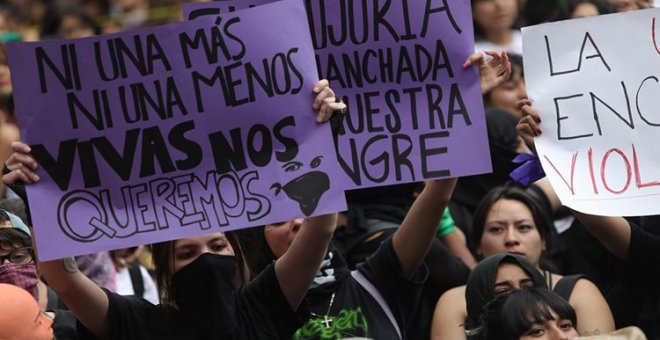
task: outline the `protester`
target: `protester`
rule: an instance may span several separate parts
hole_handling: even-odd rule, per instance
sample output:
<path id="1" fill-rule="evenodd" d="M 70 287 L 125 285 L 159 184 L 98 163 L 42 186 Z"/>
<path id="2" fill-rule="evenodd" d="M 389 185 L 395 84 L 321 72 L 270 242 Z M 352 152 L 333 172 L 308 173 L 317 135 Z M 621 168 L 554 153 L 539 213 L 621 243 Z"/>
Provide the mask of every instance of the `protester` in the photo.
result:
<path id="1" fill-rule="evenodd" d="M 476 339 L 483 340 L 517 340 L 540 339 L 557 340 L 572 339 L 577 336 L 576 326 L 577 322 L 575 311 L 566 301 L 556 294 L 545 289 L 531 288 L 527 289 L 518 289 L 499 296 L 487 304 L 484 308 L 479 328 L 475 329 Z"/>
<path id="2" fill-rule="evenodd" d="M 381 220 L 380 224 L 388 224 L 390 230 L 395 230 L 391 238 L 385 238 L 379 249 L 351 274 L 345 261 L 337 250 L 331 248 L 307 295 L 314 318 L 296 333 L 296 339 L 316 338 L 323 334 L 337 338 L 359 335 L 377 339 L 401 339 L 407 336 L 406 331 L 411 324 L 416 309 L 426 270 L 422 263 L 434 242 L 434 237 L 456 180 L 440 180 L 427 183 L 406 214 L 404 209 L 397 209 L 406 215 L 401 224 Z M 298 235 L 300 221 L 287 221 L 282 223 L 238 232 L 244 242 L 249 242 L 250 248 L 258 250 L 245 255 L 252 273 L 260 273 L 267 264 L 288 253 L 289 246 Z M 464 68 L 476 64 L 480 69 L 482 92 L 489 91 L 510 76 L 510 64 L 505 53 L 500 54 L 494 53 L 487 62 L 479 51 L 467 58 Z M 421 334 L 428 334 L 428 326 L 423 326 Z M 394 200 L 402 197 L 383 197 Z M 382 219 L 385 213 L 375 216 Z M 347 320 L 362 320 L 356 323 Z M 426 300 L 434 301 L 438 296 Z"/>
<path id="3" fill-rule="evenodd" d="M 478 254 L 485 257 L 501 252 L 513 253 L 524 256 L 542 272 L 549 288 L 557 291 L 563 297 L 575 308 L 580 323 L 577 330 L 583 335 L 598 332 L 608 332 L 614 330 L 614 322 L 609 308 L 599 289 L 589 280 L 579 275 L 563 277 L 548 270 L 548 265 L 542 262 L 542 253 L 550 244 L 552 228 L 548 217 L 544 215 L 540 206 L 527 192 L 515 187 L 506 186 L 492 189 L 482 200 L 475 213 L 472 233 L 473 243 Z M 465 288 L 460 286 L 449 291 L 441 297 L 436 308 L 436 314 L 446 316 L 438 327 L 443 331 L 437 339 L 458 339 L 464 335 L 457 321 L 465 318 L 467 314 L 464 308 Z"/>
<path id="4" fill-rule="evenodd" d="M 484 95 L 484 104 L 485 108 L 489 109 L 493 108 L 507 111 L 519 117 L 522 117 L 522 113 L 518 106 L 520 100 L 527 98 L 527 92 L 525 86 L 524 80 L 523 61 L 521 55 L 511 54 L 508 55 L 508 59 L 511 64 L 511 74 L 509 78 L 500 85 L 494 88 L 489 92 Z"/>
<path id="5" fill-rule="evenodd" d="M 625 295 L 618 299 L 626 299 L 627 294 L 641 293 L 640 305 L 631 306 L 630 310 L 625 310 L 625 314 L 632 314 L 634 320 L 646 334 L 652 338 L 660 336 L 660 325 L 656 322 L 660 317 L 660 299 L 659 295 L 660 279 L 660 273 L 657 269 L 660 258 L 658 250 L 660 246 L 660 236 L 638 226 L 621 217 L 598 216 L 572 211 L 576 216 L 593 235 L 613 254 L 622 262 L 624 269 L 618 278 L 623 287 L 619 292 Z M 520 121 L 517 127 L 518 132 L 528 145 L 534 145 L 534 137 L 540 135 L 540 115 L 532 106 L 530 102 L 522 101 L 521 106 L 525 115 Z M 560 204 L 559 200 L 556 195 L 548 194 L 556 200 L 555 204 Z M 657 221 L 657 216 L 651 216 L 650 221 Z"/>
<path id="6" fill-rule="evenodd" d="M 51 320 L 57 338 L 61 340 L 76 339 L 76 322 L 71 313 L 63 309 L 58 297 L 39 277 L 31 235 L 27 226 L 19 217 L 4 210 L 0 210 L 0 283 L 13 285 L 19 287 L 28 292 L 37 303 L 41 311 L 49 311 L 52 315 Z"/>
<path id="7" fill-rule="evenodd" d="M 351 274 L 339 252 L 331 248 L 306 296 L 312 311 L 312 319 L 295 334 L 294 339 L 319 339 L 329 335 L 333 338 L 344 338 L 348 336 L 363 336 L 375 339 L 405 339 L 407 327 L 419 299 L 422 286 L 427 273 L 427 267 L 421 265 L 434 238 L 437 226 L 455 184 L 455 179 L 428 182 L 401 224 L 390 239 L 386 240 L 379 249 Z M 289 221 L 279 224 L 239 232 L 252 243 L 255 251 L 245 255 L 251 270 L 259 274 L 264 264 L 287 255 L 292 249 L 288 246 L 300 236 L 298 221 Z"/>
<path id="8" fill-rule="evenodd" d="M 54 339 L 52 326 L 53 322 L 52 318 L 43 313 L 32 296 L 24 290 L 9 284 L 0 283 L 0 316 L 0 339 L 9 340 L 50 340 Z"/>
<path id="9" fill-rule="evenodd" d="M 470 330 L 478 327 L 484 306 L 496 297 L 506 293 L 514 289 L 521 289 L 534 287 L 548 289 L 543 277 L 535 266 L 525 258 L 519 255 L 503 253 L 498 253 L 483 259 L 472 272 L 465 287 L 465 301 L 467 313 L 467 317 L 465 320 L 465 329 Z"/>
<path id="10" fill-rule="evenodd" d="M 518 18 L 520 7 L 518 0 L 471 0 L 476 39 L 475 46 L 475 50 L 479 51 L 494 50 L 500 51 L 504 49 L 508 52 L 522 55 L 522 35 L 518 27 Z"/>
<path id="11" fill-rule="evenodd" d="M 0 282 L 18 286 L 29 292 L 35 300 L 39 300 L 40 295 L 46 296 L 45 288 L 40 293 L 38 269 L 34 260 L 34 251 L 32 247 L 31 235 L 28 228 L 18 217 L 3 210 L 0 210 L 0 255 L 2 260 L 0 263 Z M 41 308 L 45 310 L 46 300 Z M 42 282 L 42 288 L 46 287 Z"/>
<path id="12" fill-rule="evenodd" d="M 463 295 L 454 301 L 448 301 L 446 294 L 439 300 L 435 310 L 431 334 L 432 340 L 445 339 L 467 339 L 466 330 L 477 327 L 482 308 L 497 295 L 502 294 L 512 289 L 535 287 L 547 288 L 545 281 L 534 265 L 521 256 L 512 254 L 500 253 L 488 257 L 479 262 L 470 275 L 466 285 L 455 289 L 447 293 L 456 291 Z M 446 313 L 446 303 L 457 304 L 462 306 L 463 313 Z"/>
<path id="13" fill-rule="evenodd" d="M 289 339 L 306 315 L 304 308 L 299 310 L 300 304 L 325 252 L 336 223 L 336 213 L 306 219 L 301 228 L 298 237 L 287 254 L 266 269 L 263 274 L 242 288 L 235 288 L 243 277 L 243 250 L 230 233 L 219 232 L 152 245 L 158 282 L 166 297 L 166 303 L 155 306 L 143 299 L 121 296 L 101 289 L 79 271 L 71 258 L 40 263 L 42 273 L 81 323 L 79 330 L 81 339 L 205 339 L 212 338 L 235 339 Z M 33 183 L 39 180 L 34 171 L 38 164 L 28 155 L 30 147 L 18 142 L 13 144 L 15 152 L 6 163 L 10 172 L 3 176 L 3 181 L 9 185 L 19 181 Z M 334 93 L 328 86 L 327 81 L 321 81 L 314 88 L 316 95 L 313 106 L 320 110 L 317 120 L 323 122 L 329 120 L 333 111 L 345 108 L 345 104 L 335 102 Z"/>

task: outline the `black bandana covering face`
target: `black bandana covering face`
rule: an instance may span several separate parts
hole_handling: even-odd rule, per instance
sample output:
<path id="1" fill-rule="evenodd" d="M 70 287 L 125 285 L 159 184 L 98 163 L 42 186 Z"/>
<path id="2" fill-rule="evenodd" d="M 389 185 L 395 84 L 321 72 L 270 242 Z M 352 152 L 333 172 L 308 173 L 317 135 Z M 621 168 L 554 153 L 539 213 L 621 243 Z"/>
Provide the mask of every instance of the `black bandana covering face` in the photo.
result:
<path id="1" fill-rule="evenodd" d="M 236 261 L 234 256 L 230 256 L 205 253 L 186 266 L 181 269 L 172 276 L 171 289 L 172 298 L 181 312 L 204 334 L 210 335 L 214 338 L 231 338 L 231 335 L 236 334 L 236 330 L 227 328 L 227 325 L 237 325 L 236 317 L 234 308 L 236 299 L 234 279 L 236 275 Z M 220 324 L 217 320 L 226 320 Z"/>

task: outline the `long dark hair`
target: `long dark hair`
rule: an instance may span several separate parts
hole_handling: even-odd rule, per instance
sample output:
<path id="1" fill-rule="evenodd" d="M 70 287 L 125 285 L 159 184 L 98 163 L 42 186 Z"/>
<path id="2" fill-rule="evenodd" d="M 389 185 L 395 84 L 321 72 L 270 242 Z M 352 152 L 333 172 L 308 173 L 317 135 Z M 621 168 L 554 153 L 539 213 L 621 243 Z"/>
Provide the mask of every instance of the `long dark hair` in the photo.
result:
<path id="1" fill-rule="evenodd" d="M 577 328 L 577 320 L 575 312 L 568 302 L 555 293 L 546 289 L 530 288 L 514 290 L 506 294 L 499 296 L 484 306 L 480 321 L 480 326 L 476 331 L 478 339 L 487 340 L 516 340 L 529 331 L 534 324 L 541 324 L 547 321 L 555 320 L 551 312 L 556 313 L 559 319 L 567 319 L 572 322 L 573 328 Z"/>
<path id="2" fill-rule="evenodd" d="M 164 302 L 171 302 L 168 297 L 171 296 L 170 285 L 173 274 L 171 270 L 174 264 L 174 250 L 176 240 L 153 244 L 150 246 L 155 270 L 156 282 Z M 243 279 L 243 273 L 247 271 L 243 249 L 236 236 L 234 231 L 228 231 L 224 233 L 234 252 L 239 276 Z M 247 283 L 242 279 L 242 284 Z"/>
<path id="3" fill-rule="evenodd" d="M 495 287 L 498 269 L 502 264 L 506 263 L 513 264 L 521 268 L 529 277 L 534 287 L 541 288 L 547 288 L 544 278 L 535 266 L 525 258 L 519 255 L 503 253 L 499 253 L 490 256 L 480 261 L 470 274 L 467 281 L 465 293 L 467 315 L 466 324 L 466 329 L 476 328 L 479 324 L 484 306 L 496 296 L 495 291 Z"/>
<path id="4" fill-rule="evenodd" d="M 262 272 L 267 266 L 276 260 L 276 258 L 266 240 L 264 232 L 265 226 L 259 226 L 257 227 L 249 228 L 236 231 L 236 235 L 245 250 L 245 259 L 248 267 L 252 275 L 255 276 Z"/>
<path id="5" fill-rule="evenodd" d="M 484 230 L 487 216 L 495 203 L 503 199 L 518 201 L 527 207 L 530 211 L 535 224 L 541 238 L 545 243 L 547 249 L 551 249 L 552 238 L 553 238 L 551 221 L 549 217 L 538 202 L 524 190 L 515 184 L 509 184 L 494 188 L 487 193 L 480 202 L 475 211 L 472 228 L 471 240 L 476 250 L 480 243 Z M 554 266 L 547 258 L 546 251 L 542 251 L 541 257 L 539 265 L 544 269 L 553 270 Z"/>

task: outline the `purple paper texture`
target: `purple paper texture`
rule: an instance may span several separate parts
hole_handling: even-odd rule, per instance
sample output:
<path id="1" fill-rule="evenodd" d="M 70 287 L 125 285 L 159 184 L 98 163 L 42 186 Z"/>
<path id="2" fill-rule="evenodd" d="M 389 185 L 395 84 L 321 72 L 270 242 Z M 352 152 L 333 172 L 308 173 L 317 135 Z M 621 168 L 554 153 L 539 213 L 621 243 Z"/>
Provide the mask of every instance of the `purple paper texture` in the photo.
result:
<path id="1" fill-rule="evenodd" d="M 335 179 L 340 172 L 329 125 L 315 123 L 316 112 L 312 109 L 313 87 L 318 80 L 303 5 L 297 0 L 285 0 L 218 19 L 207 18 L 191 22 L 84 39 L 11 44 L 8 48 L 22 138 L 32 146 L 33 155 L 40 163 L 38 174 L 43 180 L 27 188 L 41 258 L 45 260 L 174 239 L 198 234 L 235 229 L 345 210 L 343 191 Z"/>
<path id="2" fill-rule="evenodd" d="M 462 65 L 475 48 L 470 3 L 466 1 L 428 0 L 394 0 L 385 2 L 334 0 L 305 0 L 320 78 L 327 78 L 335 92 L 341 95 L 350 108 L 338 144 L 338 159 L 345 173 L 342 179 L 348 189 L 410 182 L 433 178 L 464 176 L 490 172 L 491 166 L 478 70 L 475 66 L 463 70 Z M 184 5 L 185 13 L 204 8 L 226 8 L 231 4 L 237 9 L 251 2 L 238 0 Z"/>

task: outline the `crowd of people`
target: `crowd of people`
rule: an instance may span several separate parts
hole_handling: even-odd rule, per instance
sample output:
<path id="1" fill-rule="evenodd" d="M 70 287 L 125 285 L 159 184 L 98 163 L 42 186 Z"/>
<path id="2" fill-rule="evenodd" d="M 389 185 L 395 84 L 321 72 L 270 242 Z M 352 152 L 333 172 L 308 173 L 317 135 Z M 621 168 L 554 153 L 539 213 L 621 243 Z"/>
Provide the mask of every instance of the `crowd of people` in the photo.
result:
<path id="1" fill-rule="evenodd" d="M 524 185 L 509 176 L 518 165 L 512 159 L 521 154 L 534 155 L 534 138 L 541 134 L 539 113 L 527 97 L 524 79 L 521 26 L 654 7 L 652 0 L 471 0 L 475 37 L 475 51 L 462 66 L 479 69 L 493 171 L 488 174 L 347 191 L 348 211 L 227 232 L 216 232 L 177 240 L 51 261 L 40 261 L 33 235 L 46 226 L 31 226 L 30 209 L 39 209 L 39 202 L 27 201 L 24 187 L 42 180 L 34 172 L 40 165 L 30 156 L 30 146 L 21 142 L 19 125 L 21 112 L 14 109 L 10 71 L 4 46 L 7 42 L 78 38 L 122 31 L 181 20 L 181 1 L 153 0 L 0 0 L 0 160 L 4 165 L 0 194 L 0 339 L 376 339 L 452 340 L 471 339 L 571 339 L 575 338 L 660 339 L 660 275 L 655 270 L 660 259 L 660 217 L 609 217 L 586 214 L 564 207 L 546 178 Z M 346 108 L 325 79 L 315 85 L 312 106 L 318 111 L 317 122 L 326 122 Z"/>

